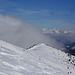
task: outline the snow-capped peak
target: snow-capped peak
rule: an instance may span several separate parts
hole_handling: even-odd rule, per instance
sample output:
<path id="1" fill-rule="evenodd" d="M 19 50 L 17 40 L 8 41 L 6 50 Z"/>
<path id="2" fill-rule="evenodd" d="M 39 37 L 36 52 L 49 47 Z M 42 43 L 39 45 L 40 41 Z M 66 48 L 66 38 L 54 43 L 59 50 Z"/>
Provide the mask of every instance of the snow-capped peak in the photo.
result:
<path id="1" fill-rule="evenodd" d="M 58 35 L 61 31 L 59 29 L 55 28 L 51 30 L 53 31 L 51 32 L 58 33 Z"/>
<path id="2" fill-rule="evenodd" d="M 58 34 L 62 31 L 56 28 L 52 29 L 52 30 L 45 28 L 41 30 L 44 32 L 42 33 L 56 33 Z"/>
<path id="3" fill-rule="evenodd" d="M 74 33 L 74 31 L 67 30 L 63 32 L 66 34 L 67 33 Z"/>
<path id="4" fill-rule="evenodd" d="M 56 28 L 52 29 L 43 28 L 43 30 L 42 28 L 43 33 L 54 33 L 58 34 L 63 33 L 67 34 L 68 33 L 75 33 L 75 31 L 70 30 L 66 30 L 62 31 Z"/>

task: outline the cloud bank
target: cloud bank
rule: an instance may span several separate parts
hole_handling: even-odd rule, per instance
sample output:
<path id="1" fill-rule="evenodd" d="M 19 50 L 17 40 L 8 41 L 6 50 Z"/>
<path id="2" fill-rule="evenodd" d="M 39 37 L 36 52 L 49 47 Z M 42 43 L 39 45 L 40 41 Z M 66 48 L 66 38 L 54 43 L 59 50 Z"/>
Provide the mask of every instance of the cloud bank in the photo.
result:
<path id="1" fill-rule="evenodd" d="M 33 44 L 43 43 L 47 44 L 51 46 L 58 47 L 59 43 L 58 45 L 57 42 L 52 39 L 47 37 L 43 34 L 41 33 L 43 32 L 39 31 L 41 30 L 27 23 L 23 22 L 20 20 L 16 18 L 11 17 L 3 15 L 0 15 L 0 40 L 3 40 L 15 45 L 16 45 L 20 47 L 27 48 L 30 46 L 35 45 Z"/>

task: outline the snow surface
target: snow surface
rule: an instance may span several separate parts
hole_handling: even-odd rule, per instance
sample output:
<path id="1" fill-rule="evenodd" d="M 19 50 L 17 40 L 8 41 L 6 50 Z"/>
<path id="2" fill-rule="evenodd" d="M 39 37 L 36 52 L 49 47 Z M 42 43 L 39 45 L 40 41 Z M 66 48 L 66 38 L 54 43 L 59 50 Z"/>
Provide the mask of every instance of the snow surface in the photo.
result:
<path id="1" fill-rule="evenodd" d="M 61 51 L 54 48 L 48 46 L 42 43 L 34 46 L 34 47 L 29 48 L 31 49 L 24 49 L 13 45 L 8 43 L 9 42 L 5 42 L 0 40 L 0 75 L 75 75 L 75 66 L 68 62 L 69 57 L 63 52 L 61 52 Z"/>

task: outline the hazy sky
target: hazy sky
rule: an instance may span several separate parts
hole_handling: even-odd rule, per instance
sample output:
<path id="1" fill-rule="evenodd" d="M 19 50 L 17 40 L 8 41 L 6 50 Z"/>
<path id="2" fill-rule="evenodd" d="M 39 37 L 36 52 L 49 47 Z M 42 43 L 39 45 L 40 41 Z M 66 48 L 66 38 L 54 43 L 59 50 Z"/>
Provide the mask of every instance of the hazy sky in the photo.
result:
<path id="1" fill-rule="evenodd" d="M 74 31 L 75 27 L 75 0 L 0 0 L 0 14 L 11 16 L 19 18 L 32 24 L 42 28 L 46 27 L 47 28 L 53 28 L 68 29 L 73 29 Z"/>

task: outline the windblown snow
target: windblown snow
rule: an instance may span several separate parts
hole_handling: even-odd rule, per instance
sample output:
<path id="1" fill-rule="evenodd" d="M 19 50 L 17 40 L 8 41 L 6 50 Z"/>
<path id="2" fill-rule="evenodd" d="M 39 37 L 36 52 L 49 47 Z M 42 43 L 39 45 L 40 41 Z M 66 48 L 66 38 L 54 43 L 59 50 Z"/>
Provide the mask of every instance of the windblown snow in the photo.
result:
<path id="1" fill-rule="evenodd" d="M 0 75 L 75 75 L 75 66 L 73 64 L 69 63 L 69 57 L 63 52 L 61 52 L 61 51 L 54 48 L 48 46 L 42 43 L 39 44 L 34 46 L 27 49 L 24 49 L 13 45 L 8 43 L 9 42 L 5 42 L 0 40 Z"/>

